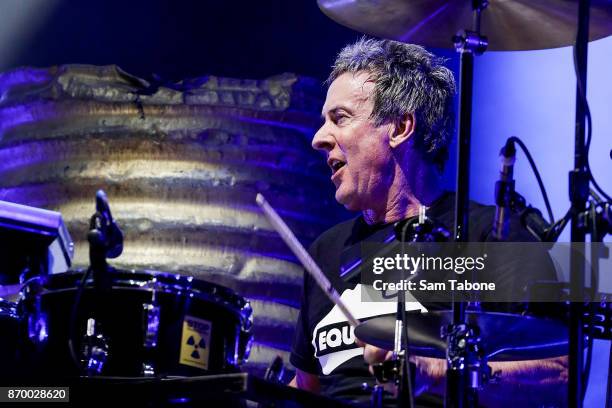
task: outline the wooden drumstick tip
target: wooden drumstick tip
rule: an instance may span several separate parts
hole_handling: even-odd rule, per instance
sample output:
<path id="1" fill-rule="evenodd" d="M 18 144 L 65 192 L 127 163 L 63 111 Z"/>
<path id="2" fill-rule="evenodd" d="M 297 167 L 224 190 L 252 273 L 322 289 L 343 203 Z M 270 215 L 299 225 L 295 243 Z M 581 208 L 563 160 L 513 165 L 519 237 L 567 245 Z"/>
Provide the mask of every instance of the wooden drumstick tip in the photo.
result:
<path id="1" fill-rule="evenodd" d="M 258 193 L 257 193 L 255 202 L 260 206 L 262 206 L 266 201 L 262 194 Z"/>

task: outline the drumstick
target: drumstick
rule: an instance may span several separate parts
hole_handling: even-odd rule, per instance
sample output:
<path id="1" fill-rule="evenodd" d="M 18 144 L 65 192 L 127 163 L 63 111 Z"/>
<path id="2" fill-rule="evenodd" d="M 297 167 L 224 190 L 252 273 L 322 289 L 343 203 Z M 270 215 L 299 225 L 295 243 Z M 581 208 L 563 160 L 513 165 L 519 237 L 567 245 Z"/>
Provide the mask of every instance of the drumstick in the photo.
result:
<path id="1" fill-rule="evenodd" d="M 256 201 L 274 228 L 285 242 L 328 297 L 340 310 L 352 327 L 356 327 L 360 324 L 349 310 L 329 281 L 325 276 L 316 263 L 304 248 L 289 228 L 277 213 L 259 192 L 256 197 Z"/>

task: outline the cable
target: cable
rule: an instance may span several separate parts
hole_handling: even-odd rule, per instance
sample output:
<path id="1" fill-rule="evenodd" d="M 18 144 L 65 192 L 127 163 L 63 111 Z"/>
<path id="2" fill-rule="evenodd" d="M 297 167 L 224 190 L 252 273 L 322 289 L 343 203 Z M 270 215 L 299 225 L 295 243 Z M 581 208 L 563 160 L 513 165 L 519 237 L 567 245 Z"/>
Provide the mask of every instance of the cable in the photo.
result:
<path id="1" fill-rule="evenodd" d="M 591 189 L 590 190 L 590 194 L 596 202 L 598 204 L 602 204 L 603 202 L 603 201 L 599 195 L 597 194 L 595 190 Z"/>
<path id="2" fill-rule="evenodd" d="M 579 94 L 580 97 L 584 103 L 587 126 L 587 137 L 585 147 L 585 166 L 590 180 L 597 191 L 609 201 L 612 201 L 612 198 L 599 186 L 594 177 L 591 170 L 589 160 L 589 154 L 592 137 L 592 120 L 584 85 L 578 71 L 578 63 L 575 42 L 572 48 L 573 52 L 573 62 Z"/>
<path id="3" fill-rule="evenodd" d="M 545 238 L 545 242 L 551 242 L 556 241 L 563 230 L 567 224 L 571 219 L 571 209 L 566 212 L 563 218 L 556 221 L 550 228 L 547 233 Z"/>
<path id="4" fill-rule="evenodd" d="M 511 136 L 508 140 L 516 143 L 520 146 L 528 160 L 531 166 L 533 172 L 536 178 L 545 203 L 550 223 L 553 224 L 554 222 L 554 218 L 546 190 L 541 178 L 540 174 L 534 161 L 527 147 L 521 139 L 515 136 Z"/>

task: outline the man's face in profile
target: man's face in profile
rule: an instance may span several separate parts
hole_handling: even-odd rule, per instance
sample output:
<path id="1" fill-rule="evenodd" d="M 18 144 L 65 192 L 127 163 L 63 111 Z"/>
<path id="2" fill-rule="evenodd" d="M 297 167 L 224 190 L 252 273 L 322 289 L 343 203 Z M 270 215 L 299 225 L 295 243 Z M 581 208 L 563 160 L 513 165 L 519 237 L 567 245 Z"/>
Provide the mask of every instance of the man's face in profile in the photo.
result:
<path id="1" fill-rule="evenodd" d="M 335 199 L 349 210 L 357 211 L 377 208 L 393 180 L 393 161 L 388 138 L 393 125 L 385 124 L 376 127 L 372 118 L 374 83 L 367 72 L 344 73 L 330 84 L 322 111 L 324 123 L 314 136 L 312 143 L 313 148 L 326 153 L 327 162 L 332 172 L 331 180 L 336 188 Z"/>

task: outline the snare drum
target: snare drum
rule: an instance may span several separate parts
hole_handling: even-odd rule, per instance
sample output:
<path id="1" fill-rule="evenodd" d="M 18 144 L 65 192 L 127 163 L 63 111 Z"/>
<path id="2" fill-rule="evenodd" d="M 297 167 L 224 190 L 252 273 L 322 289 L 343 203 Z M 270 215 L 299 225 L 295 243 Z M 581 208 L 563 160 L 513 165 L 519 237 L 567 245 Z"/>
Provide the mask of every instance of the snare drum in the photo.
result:
<path id="1" fill-rule="evenodd" d="M 152 271 L 131 271 L 108 269 L 106 288 L 95 287 L 89 275 L 81 288 L 84 271 L 52 275 L 27 283 L 24 288 L 23 307 L 27 336 L 28 352 L 24 362 L 32 374 L 61 376 L 96 375 L 129 377 L 148 376 L 186 376 L 239 371 L 239 367 L 248 358 L 251 340 L 252 310 L 249 302 L 226 287 L 186 276 Z"/>

